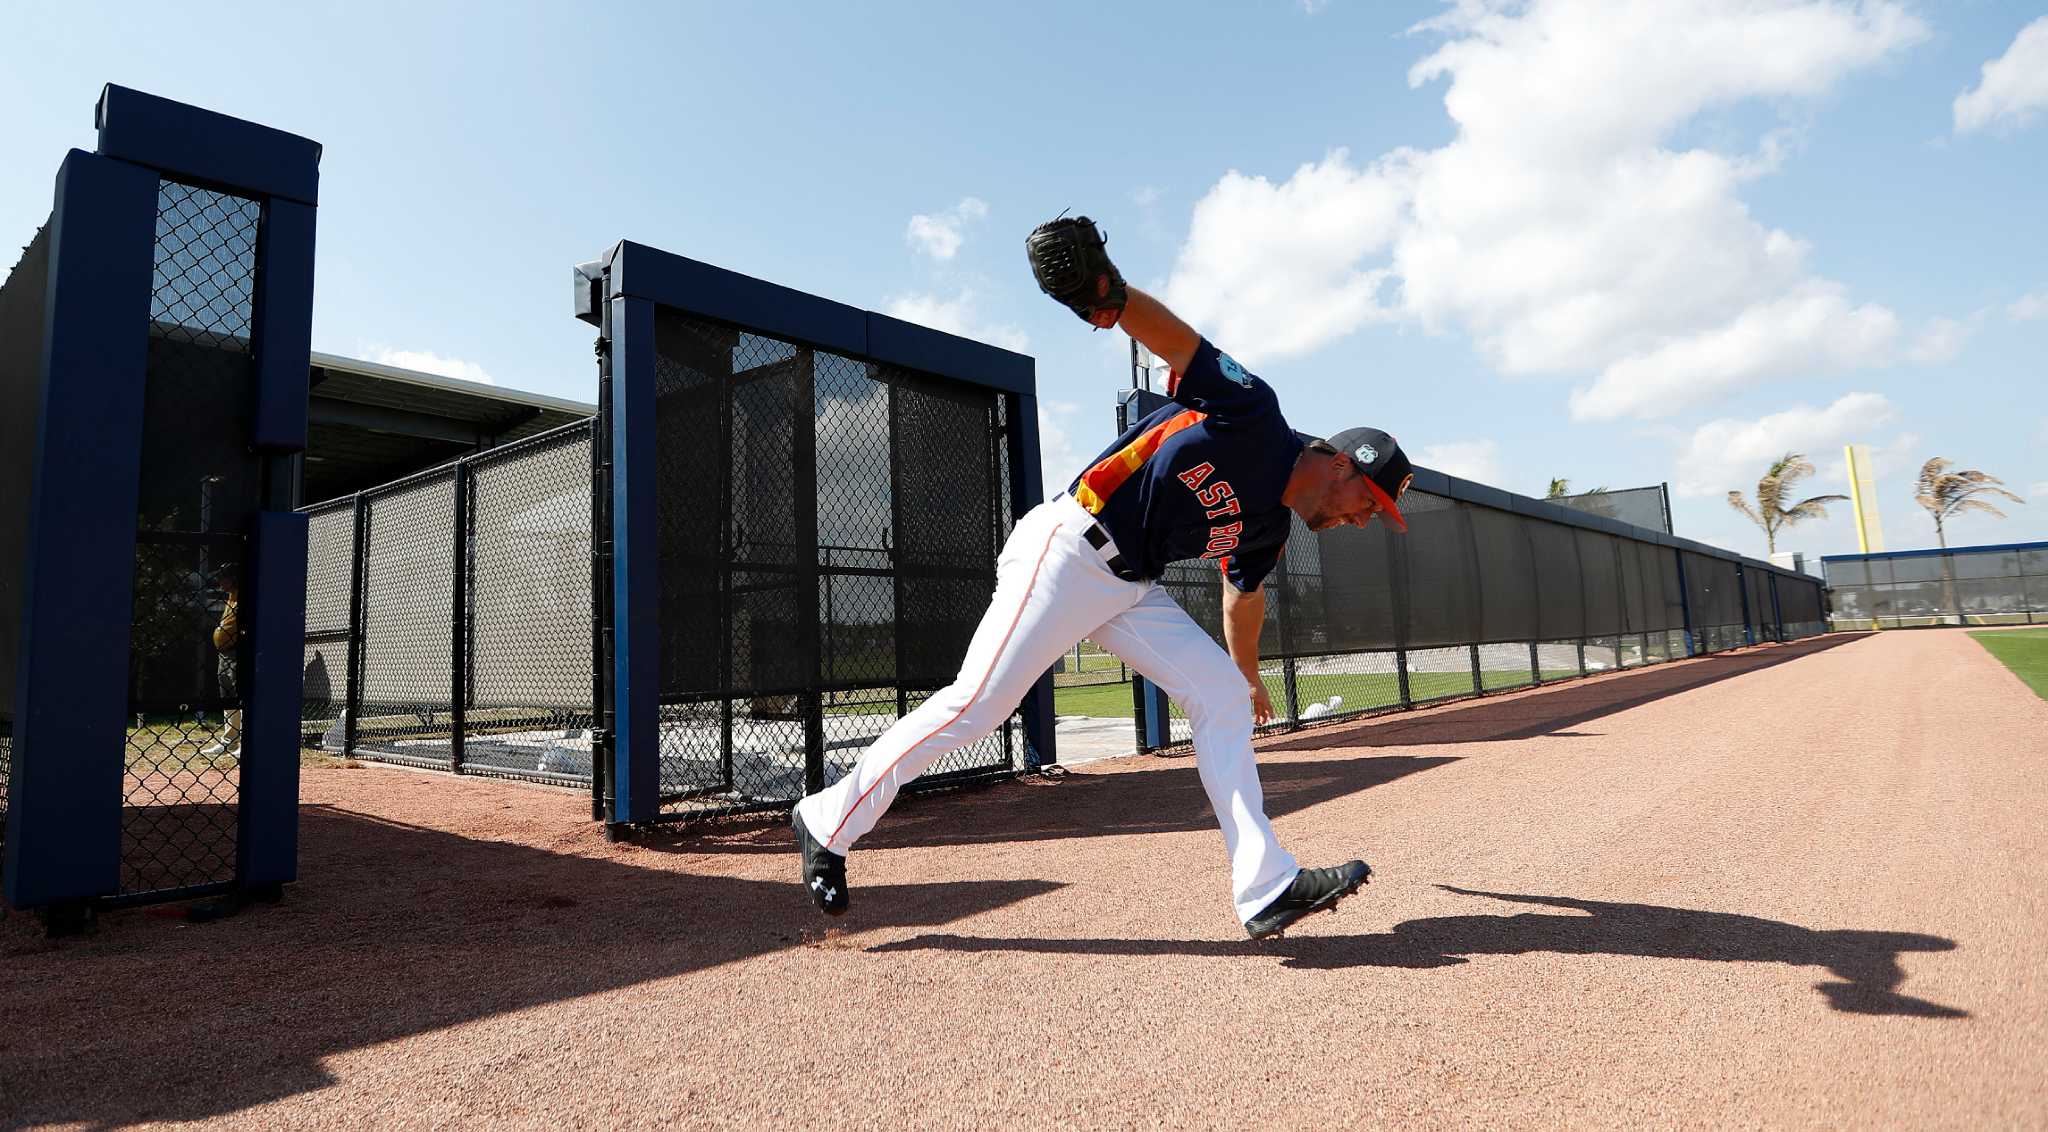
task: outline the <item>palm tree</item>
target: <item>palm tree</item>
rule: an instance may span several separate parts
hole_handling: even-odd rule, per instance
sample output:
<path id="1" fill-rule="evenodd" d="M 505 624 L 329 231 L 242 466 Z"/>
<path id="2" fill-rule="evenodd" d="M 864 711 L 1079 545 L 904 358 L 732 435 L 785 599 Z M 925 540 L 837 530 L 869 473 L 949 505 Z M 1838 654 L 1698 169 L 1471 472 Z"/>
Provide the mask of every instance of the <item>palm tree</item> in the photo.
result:
<path id="1" fill-rule="evenodd" d="M 1834 494 L 1811 497 L 1787 507 L 1784 502 L 1796 483 L 1815 473 L 1815 466 L 1802 454 L 1789 452 L 1774 462 L 1757 484 L 1755 507 L 1738 491 L 1729 491 L 1727 497 L 1729 504 L 1763 529 L 1766 535 L 1768 552 L 1775 554 L 1775 538 L 1779 530 L 1811 518 L 1826 518 L 1826 504 L 1848 500 L 1847 496 Z"/>
<path id="2" fill-rule="evenodd" d="M 1610 490 L 1605 486 L 1598 486 L 1581 493 L 1571 493 L 1568 479 L 1557 478 L 1551 480 L 1546 500 L 1586 513 L 1612 518 L 1618 517 L 1604 497 Z"/>
<path id="3" fill-rule="evenodd" d="M 1568 478 L 1554 478 L 1549 481 L 1549 486 L 1544 499 L 1553 501 L 1573 496 Z M 1578 495 L 1586 496 L 1604 494 L 1610 489 L 1602 484 Z"/>
<path id="4" fill-rule="evenodd" d="M 2023 505 L 2025 500 L 2001 486 L 2003 480 L 1977 470 L 1947 472 L 1953 462 L 1938 456 L 1926 462 L 1919 474 L 1914 500 L 1934 517 L 1939 543 L 1945 549 L 1945 521 L 1957 514 L 1969 511 L 1983 511 L 2002 518 L 2006 515 L 1989 502 L 1977 497 L 1981 495 L 1997 495 Z"/>
<path id="5" fill-rule="evenodd" d="M 2024 499 L 2000 486 L 2003 480 L 1977 470 L 1947 472 L 1953 462 L 1938 456 L 1926 462 L 1920 471 L 1914 499 L 1934 517 L 1939 545 L 1946 550 L 1945 521 L 1957 514 L 1969 511 L 1982 511 L 2002 518 L 2006 515 L 1996 507 L 1978 496 L 1995 494 L 2024 505 Z M 1947 608 L 1953 612 L 1954 623 L 1961 624 L 1965 620 L 1955 592 L 1952 562 L 1947 555 L 1942 555 L 1944 596 Z"/>

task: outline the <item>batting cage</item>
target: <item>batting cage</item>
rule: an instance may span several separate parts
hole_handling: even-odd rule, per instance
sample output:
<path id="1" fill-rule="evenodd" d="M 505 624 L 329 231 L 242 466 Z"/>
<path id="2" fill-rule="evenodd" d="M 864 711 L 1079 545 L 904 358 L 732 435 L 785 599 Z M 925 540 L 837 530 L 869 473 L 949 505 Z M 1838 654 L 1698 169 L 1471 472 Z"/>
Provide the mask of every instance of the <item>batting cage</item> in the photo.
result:
<path id="1" fill-rule="evenodd" d="M 1410 531 L 1394 534 L 1383 524 L 1310 533 L 1298 518 L 1279 565 L 1268 579 L 1261 671 L 1278 718 L 1268 730 L 1289 730 L 1314 722 L 1499 691 L 1823 632 L 1820 580 L 1622 521 L 1419 469 L 1401 504 Z M 1184 745 L 1193 734 L 1183 711 L 1140 677 L 1129 688 L 1139 747 L 1148 750 Z M 1200 561 L 1171 565 L 1161 583 L 1221 644 L 1221 585 L 1215 563 Z M 1120 425 L 1165 403 L 1156 393 L 1133 390 L 1119 404 Z M 1063 688 L 1061 715 L 1084 701 Z"/>
<path id="2" fill-rule="evenodd" d="M 1033 363 L 1026 357 L 808 295 L 635 244 L 622 242 L 604 260 L 579 268 L 579 315 L 600 326 L 599 531 L 602 696 L 598 731 L 598 807 L 609 822 L 644 822 L 784 807 L 844 775 L 870 741 L 952 679 L 994 587 L 996 558 L 1015 518 L 1039 500 Z M 1052 757 L 1049 678 L 991 735 L 943 760 L 918 781 L 921 788 L 1008 775 Z"/>
<path id="3" fill-rule="evenodd" d="M 303 674 L 302 742 L 309 749 L 421 768 L 574 785 L 590 782 L 593 689 L 592 522 L 592 423 L 584 420 L 354 495 L 306 509 L 310 525 Z"/>
<path id="4" fill-rule="evenodd" d="M 7 899 L 17 906 L 69 909 L 229 892 L 268 894 L 294 875 L 296 846 L 295 666 L 273 661 L 299 649 L 305 526 L 289 509 L 297 453 L 304 445 L 318 144 L 273 130 L 110 85 L 97 106 L 98 152 L 72 152 L 59 171 L 54 211 L 0 295 L 0 546 L 0 687 L 6 687 Z"/>
<path id="5" fill-rule="evenodd" d="M 1825 556 L 1822 561 L 1832 599 L 1831 620 L 1838 629 L 1922 627 L 1947 624 L 1998 625 L 2048 623 L 2048 543 L 2039 542 L 1869 554 Z"/>

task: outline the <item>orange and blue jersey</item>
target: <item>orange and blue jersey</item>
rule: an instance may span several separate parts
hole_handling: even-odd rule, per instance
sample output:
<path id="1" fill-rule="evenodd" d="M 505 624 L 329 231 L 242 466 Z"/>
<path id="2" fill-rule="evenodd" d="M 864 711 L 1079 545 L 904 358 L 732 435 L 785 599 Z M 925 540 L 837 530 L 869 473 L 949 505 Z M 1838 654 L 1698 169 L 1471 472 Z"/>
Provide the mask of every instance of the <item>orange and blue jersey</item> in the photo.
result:
<path id="1" fill-rule="evenodd" d="M 1285 421 L 1272 388 L 1204 339 L 1184 373 L 1174 373 L 1167 391 L 1174 401 L 1131 426 L 1077 477 L 1068 491 L 1107 530 L 1125 561 L 1144 577 L 1158 578 L 1168 563 L 1193 558 L 1216 558 L 1232 584 L 1242 591 L 1254 591 L 1276 564 L 1291 527 L 1291 514 L 1280 499 L 1305 442 Z"/>

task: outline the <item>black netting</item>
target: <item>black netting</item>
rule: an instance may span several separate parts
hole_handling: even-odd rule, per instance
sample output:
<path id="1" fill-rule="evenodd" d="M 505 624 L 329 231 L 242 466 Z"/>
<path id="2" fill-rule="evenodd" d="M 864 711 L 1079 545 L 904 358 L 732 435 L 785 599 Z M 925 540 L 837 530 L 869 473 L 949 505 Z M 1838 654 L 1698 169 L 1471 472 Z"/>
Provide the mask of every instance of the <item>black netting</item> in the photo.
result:
<path id="1" fill-rule="evenodd" d="M 722 686 L 732 653 L 700 647 L 720 632 L 721 564 L 733 549 L 726 541 L 728 498 L 726 415 L 719 393 L 732 379 L 732 354 L 737 334 L 664 316 L 658 322 L 654 405 L 661 484 L 696 485 L 695 490 L 657 490 L 656 533 L 660 548 L 661 668 L 663 693 L 673 695 L 711 692 Z M 752 488 L 769 472 L 786 467 L 791 456 L 786 443 L 771 449 L 760 436 L 750 433 L 733 439 L 731 460 L 762 462 L 763 472 L 741 482 Z M 736 526 L 740 534 L 754 533 L 758 542 L 771 541 L 773 532 L 753 520 Z M 761 397 L 764 374 L 752 369 L 743 400 Z M 776 509 L 769 500 L 763 518 L 771 521 Z"/>
<path id="2" fill-rule="evenodd" d="M 1479 564 L 1476 553 L 1468 505 L 1413 490 L 1402 499 L 1402 510 L 1409 524 L 1409 534 L 1397 544 L 1405 559 L 1405 630 L 1402 639 L 1411 648 L 1457 645 L 1481 638 Z"/>
<path id="3" fill-rule="evenodd" d="M 986 392 L 904 374 L 895 386 L 896 529 L 900 532 L 898 580 L 902 610 L 900 655 L 904 682 L 916 684 L 942 684 L 953 676 L 994 589 L 994 562 L 1006 535 L 1003 522 L 1009 511 L 1002 472 L 1008 454 L 989 441 L 1002 436 L 994 416 L 997 399 Z"/>
<path id="4" fill-rule="evenodd" d="M 1749 621 L 1757 641 L 1776 640 L 1780 637 L 1772 594 L 1769 572 L 1756 569 L 1745 569 L 1743 573 L 1748 596 Z"/>
<path id="5" fill-rule="evenodd" d="M 1322 568 L 1322 623 L 1296 624 L 1295 639 L 1305 642 L 1322 641 L 1321 651 L 1336 652 L 1392 648 L 1399 640 L 1398 628 L 1405 619 L 1396 600 L 1406 595 L 1398 580 L 1406 564 L 1406 555 L 1389 540 L 1401 539 L 1378 522 L 1366 528 L 1339 527 L 1313 536 Z M 1296 535 L 1290 537 L 1289 554 L 1293 553 Z"/>
<path id="6" fill-rule="evenodd" d="M 1469 508 L 1468 512 L 1479 570 L 1481 597 L 1481 633 L 1473 640 L 1485 642 L 1527 642 L 1540 636 L 1533 550 L 1526 528 L 1528 521 L 1518 515 L 1489 508 Z"/>
<path id="7" fill-rule="evenodd" d="M 1669 549 L 1646 543 L 1638 543 L 1636 549 L 1641 565 L 1645 597 L 1646 628 L 1653 632 L 1660 630 L 1673 631 L 1682 630 L 1684 625 L 1684 594 L 1679 582 L 1678 556 Z"/>
<path id="8" fill-rule="evenodd" d="M 1656 663 L 1744 644 L 1752 628 L 1766 639 L 1783 639 L 1823 630 L 1808 607 L 1818 604 L 1818 587 L 1793 582 L 1803 622 L 1787 606 L 1781 620 L 1744 621 L 1744 580 L 1766 604 L 1773 594 L 1767 570 L 1741 571 L 1733 560 L 1685 551 L 1685 579 L 1681 582 L 1680 553 L 1670 547 L 1412 490 L 1402 500 L 1410 532 L 1394 535 L 1381 524 L 1311 534 L 1297 524 L 1279 568 L 1268 580 L 1261 672 L 1278 715 L 1271 729 L 1289 729 L 1309 722 Z M 1169 564 L 1159 584 L 1221 645 L 1220 587 L 1213 562 Z M 1132 710 L 1125 695 L 1092 694 L 1062 670 L 1061 714 L 1121 716 Z M 1185 742 L 1190 734 L 1182 707 L 1169 704 L 1172 743 Z M 1685 637 L 1688 596 L 1693 604 L 1694 638 Z M 1975 601 L 1974 581 L 1958 586 Z"/>
<path id="9" fill-rule="evenodd" d="M 249 443 L 254 374 L 250 347 L 261 205 L 252 200 L 165 180 L 158 193 L 130 646 L 129 699 L 137 723 L 129 730 L 123 832 L 122 891 L 144 893 L 230 881 L 235 869 L 244 650 L 238 600 L 246 533 L 261 496 L 260 464 Z"/>
<path id="10" fill-rule="evenodd" d="M 1620 584 L 1620 601 L 1623 631 L 1628 634 L 1640 634 L 1653 624 L 1661 630 L 1661 622 L 1653 621 L 1651 594 L 1656 583 L 1654 578 L 1646 576 L 1645 564 L 1639 549 L 1648 544 L 1616 539 L 1614 549 Z M 1661 617 L 1661 608 L 1655 614 Z"/>
<path id="11" fill-rule="evenodd" d="M 1917 552 L 1832 557 L 1824 560 L 1830 605 L 1825 616 L 1841 628 L 1894 628 L 1949 624 L 1996 625 L 2048 622 L 2048 544 L 2028 544 L 2014 547 L 1965 548 L 1935 553 Z M 1788 634 L 1815 612 L 1804 602 L 1796 619 L 1789 607 L 1784 614 Z"/>
<path id="12" fill-rule="evenodd" d="M 1546 501 L 1586 513 L 1613 519 L 1647 529 L 1671 533 L 1667 492 L 1663 485 L 1649 487 L 1596 491 L 1550 498 Z"/>
<path id="13" fill-rule="evenodd" d="M 661 790 L 672 811 L 693 814 L 790 804 L 821 777 L 836 778 L 880 732 L 953 677 L 994 587 L 994 562 L 1010 526 L 1006 398 L 994 392 L 661 310 L 655 320 L 656 530 L 661 600 Z M 1021 739 L 1013 720 L 989 739 L 941 761 L 925 777 L 1007 770 L 1015 764 Z"/>
<path id="14" fill-rule="evenodd" d="M 1694 631 L 1702 651 L 1717 651 L 1741 644 L 1744 621 L 1741 581 L 1736 563 L 1685 550 L 1682 555 Z"/>
<path id="15" fill-rule="evenodd" d="M 1583 529 L 1574 531 L 1577 542 L 1586 618 L 1584 634 L 1590 638 L 1611 638 L 1625 631 L 1627 626 L 1624 610 L 1625 598 L 1619 564 L 1619 540 L 1612 536 Z"/>

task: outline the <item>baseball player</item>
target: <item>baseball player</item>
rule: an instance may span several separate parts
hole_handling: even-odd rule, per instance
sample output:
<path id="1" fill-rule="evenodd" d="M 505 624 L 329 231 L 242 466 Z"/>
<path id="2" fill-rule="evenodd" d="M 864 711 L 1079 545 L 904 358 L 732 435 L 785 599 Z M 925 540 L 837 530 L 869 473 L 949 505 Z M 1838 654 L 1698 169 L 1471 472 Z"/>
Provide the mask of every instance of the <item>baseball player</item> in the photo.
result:
<path id="1" fill-rule="evenodd" d="M 997 587 L 954 681 L 880 736 L 845 777 L 795 806 L 793 821 L 804 883 L 821 911 L 838 916 L 850 907 L 844 856 L 882 817 L 900 789 L 939 757 L 992 733 L 1058 657 L 1085 636 L 1109 650 L 1183 706 L 1191 722 L 1200 778 L 1224 835 L 1236 914 L 1252 939 L 1277 936 L 1302 916 L 1330 908 L 1369 879 L 1371 868 L 1356 859 L 1331 868 L 1302 868 L 1278 842 L 1266 816 L 1252 744 L 1253 725 L 1270 721 L 1274 712 L 1257 670 L 1264 607 L 1261 582 L 1276 565 L 1295 513 L 1313 530 L 1368 523 L 1376 516 L 1405 531 L 1397 500 L 1410 482 L 1410 465 L 1391 435 L 1357 427 L 1321 440 L 1291 430 L 1270 387 L 1202 338 L 1155 299 L 1122 280 L 1091 220 L 1072 217 L 1041 225 L 1026 242 L 1039 287 L 1099 329 L 1118 325 L 1171 366 L 1170 404 L 1129 428 L 1060 494 L 1021 517 L 997 561 Z M 1155 583 L 1168 563 L 1194 557 L 1219 563 L 1227 654 Z"/>

